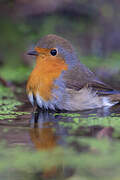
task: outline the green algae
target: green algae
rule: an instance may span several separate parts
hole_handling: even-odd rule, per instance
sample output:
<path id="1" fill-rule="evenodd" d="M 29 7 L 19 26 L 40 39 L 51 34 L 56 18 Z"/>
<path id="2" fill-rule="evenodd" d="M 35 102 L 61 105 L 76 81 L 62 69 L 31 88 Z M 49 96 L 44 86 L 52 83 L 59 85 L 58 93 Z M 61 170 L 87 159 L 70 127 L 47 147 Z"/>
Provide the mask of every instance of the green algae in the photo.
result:
<path id="1" fill-rule="evenodd" d="M 22 105 L 22 103 L 16 99 L 15 95 L 14 94 L 10 88 L 4 87 L 0 85 L 0 120 L 9 119 L 14 119 L 19 115 L 24 115 L 29 113 L 27 112 L 22 112 L 17 111 L 17 107 L 21 105 Z"/>
<path id="2" fill-rule="evenodd" d="M 97 125 L 106 127 L 110 126 L 114 128 L 120 128 L 120 117 L 114 117 L 109 116 L 105 117 L 95 117 L 97 118 L 93 117 L 90 117 L 81 119 L 80 124 L 80 125 L 85 126 L 90 126 L 88 127 L 92 126 L 96 126 Z"/>
<path id="3" fill-rule="evenodd" d="M 78 115 L 78 117 L 82 116 L 78 113 L 55 113 L 52 115 L 56 116 L 59 115 L 63 117 L 77 117 Z"/>
<path id="4" fill-rule="evenodd" d="M 120 136 L 120 117 L 118 116 L 114 116 L 114 114 L 113 114 L 110 116 L 103 117 L 99 117 L 95 116 L 96 115 L 90 117 L 84 118 L 80 116 L 76 116 L 75 118 L 75 114 L 69 116 L 69 114 L 64 116 L 62 117 L 64 117 L 62 121 L 59 121 L 59 125 L 63 126 L 63 127 L 71 129 L 68 131 L 73 132 L 79 128 L 79 127 L 83 127 L 88 128 L 96 126 L 105 127 L 110 127 L 114 128 L 114 136 L 116 137 Z M 65 117 L 70 117 L 70 121 L 68 123 L 68 119 Z"/>

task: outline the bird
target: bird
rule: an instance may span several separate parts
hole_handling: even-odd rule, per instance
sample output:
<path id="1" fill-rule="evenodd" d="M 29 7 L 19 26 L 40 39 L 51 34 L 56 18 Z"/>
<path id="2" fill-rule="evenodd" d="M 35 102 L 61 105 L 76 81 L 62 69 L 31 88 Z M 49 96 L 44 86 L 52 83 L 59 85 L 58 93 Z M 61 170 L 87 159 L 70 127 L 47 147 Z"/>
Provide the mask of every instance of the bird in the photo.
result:
<path id="1" fill-rule="evenodd" d="M 79 60 L 75 51 L 72 45 L 69 41 L 64 38 L 54 34 L 48 34 L 41 38 L 37 43 L 34 48 L 27 51 L 27 55 L 31 55 L 36 57 L 36 64 L 27 81 L 26 90 L 29 100 L 34 108 L 37 104 L 37 107 L 46 110 L 50 110 L 57 111 L 55 110 L 66 111 L 80 111 L 99 108 L 106 107 L 110 107 L 120 102 L 120 92 L 114 89 L 110 86 L 100 80 L 96 76 L 96 75 L 83 64 Z"/>

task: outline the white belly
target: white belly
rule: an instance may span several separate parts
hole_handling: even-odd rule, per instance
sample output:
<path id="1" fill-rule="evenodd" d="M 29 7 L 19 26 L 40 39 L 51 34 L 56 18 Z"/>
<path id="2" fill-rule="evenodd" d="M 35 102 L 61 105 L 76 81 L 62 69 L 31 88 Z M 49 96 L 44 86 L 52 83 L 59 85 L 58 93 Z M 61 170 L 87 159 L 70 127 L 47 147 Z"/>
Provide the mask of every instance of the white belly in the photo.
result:
<path id="1" fill-rule="evenodd" d="M 28 95 L 29 100 L 34 107 L 35 103 L 36 100 L 36 104 L 41 108 L 50 109 L 55 110 L 55 103 L 54 103 L 51 101 L 47 101 L 43 100 L 43 99 L 39 94 L 38 92 L 34 98 L 32 93 Z"/>
<path id="2" fill-rule="evenodd" d="M 70 89 L 66 89 L 66 93 L 58 100 L 55 96 L 52 100 L 46 101 L 37 93 L 35 97 L 34 98 L 32 93 L 28 95 L 29 100 L 33 106 L 36 104 L 41 108 L 49 109 L 53 110 L 57 109 L 64 110 L 73 111 L 86 110 L 91 109 L 100 108 L 105 106 L 108 107 L 112 106 L 118 102 L 113 103 L 110 101 L 108 97 L 103 97 L 97 96 L 95 92 L 94 93 L 89 89 L 85 88 L 78 91 L 72 90 Z"/>

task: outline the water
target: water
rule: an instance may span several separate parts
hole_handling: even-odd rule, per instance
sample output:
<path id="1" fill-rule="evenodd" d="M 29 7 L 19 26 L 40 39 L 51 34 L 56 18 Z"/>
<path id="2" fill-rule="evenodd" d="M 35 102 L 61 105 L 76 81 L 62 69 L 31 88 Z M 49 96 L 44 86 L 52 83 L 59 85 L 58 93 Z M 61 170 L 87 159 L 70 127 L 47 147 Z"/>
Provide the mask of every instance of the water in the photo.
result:
<path id="1" fill-rule="evenodd" d="M 120 136 L 120 105 L 117 105 L 111 108 L 104 108 L 73 113 L 69 112 L 49 112 L 40 110 L 39 112 L 27 114 L 27 115 L 18 116 L 15 120 L 10 121 L 8 120 L 0 121 L 0 131 L 1 147 L 0 154 L 1 152 L 0 175 L 1 179 L 16 179 L 64 179 L 87 179 L 85 180 L 94 179 L 110 179 L 119 178 L 120 176 L 119 170 L 120 166 L 119 150 L 120 146 L 119 140 Z M 27 104 L 20 107 L 19 109 L 23 109 L 32 113 L 32 109 L 30 105 Z"/>

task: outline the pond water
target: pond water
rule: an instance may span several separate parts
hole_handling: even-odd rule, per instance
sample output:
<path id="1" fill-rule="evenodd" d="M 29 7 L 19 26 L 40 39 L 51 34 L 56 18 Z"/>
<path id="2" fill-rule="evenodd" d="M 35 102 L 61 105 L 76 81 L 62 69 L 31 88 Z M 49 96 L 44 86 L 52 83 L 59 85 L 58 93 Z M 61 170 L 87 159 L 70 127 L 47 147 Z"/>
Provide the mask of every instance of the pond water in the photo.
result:
<path id="1" fill-rule="evenodd" d="M 21 115 L 20 116 L 18 112 L 15 119 L 10 118 L 6 119 L 0 121 L 0 141 L 1 139 L 0 150 L 1 159 L 0 168 L 0 179 L 3 180 L 23 180 L 34 180 L 49 179 L 60 180 L 64 179 L 69 180 L 92 180 L 105 179 L 116 180 L 120 179 L 120 109 L 120 105 L 117 105 L 111 108 L 104 108 L 92 110 L 77 112 L 73 113 L 69 112 L 51 112 L 39 110 L 39 111 L 34 113 L 30 104 L 26 103 L 28 101 L 24 100 L 25 103 L 21 106 L 18 107 L 17 112 L 21 111 L 21 109 L 29 113 Z"/>

